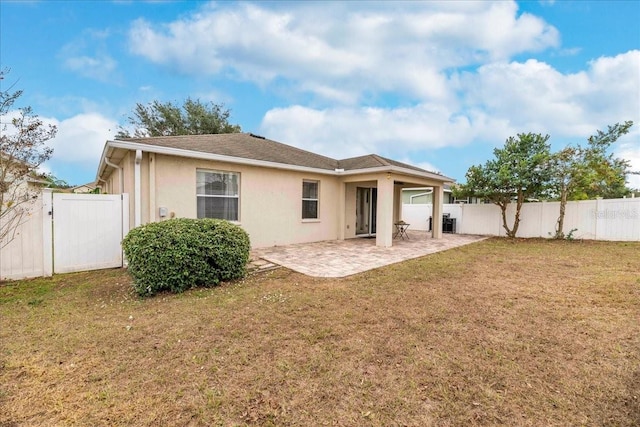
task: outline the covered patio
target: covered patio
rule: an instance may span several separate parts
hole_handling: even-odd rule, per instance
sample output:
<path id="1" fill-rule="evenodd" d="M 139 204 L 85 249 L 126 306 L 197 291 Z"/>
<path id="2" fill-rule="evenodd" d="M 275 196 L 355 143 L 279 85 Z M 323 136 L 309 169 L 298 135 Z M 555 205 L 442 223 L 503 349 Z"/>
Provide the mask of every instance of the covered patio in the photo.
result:
<path id="1" fill-rule="evenodd" d="M 433 192 L 432 214 L 433 226 L 428 236 L 439 240 L 442 236 L 441 220 L 444 185 L 453 180 L 444 176 L 429 172 L 405 168 L 401 169 L 391 164 L 376 173 L 361 174 L 348 174 L 342 177 L 343 186 L 340 200 L 344 200 L 344 206 L 338 209 L 341 213 L 340 221 L 341 225 L 338 240 L 348 240 L 354 238 L 375 237 L 375 245 L 390 248 L 396 244 L 394 237 L 399 223 L 402 219 L 402 190 L 406 188 L 423 187 L 431 187 Z"/>
<path id="2" fill-rule="evenodd" d="M 251 256 L 254 261 L 260 259 L 313 277 L 343 277 L 411 259 L 469 244 L 486 239 L 486 236 L 450 234 L 443 235 L 439 238 L 433 238 L 430 233 L 422 231 L 408 231 L 408 239 L 394 238 L 392 247 L 376 246 L 376 238 L 356 238 L 272 247 L 252 250 Z"/>

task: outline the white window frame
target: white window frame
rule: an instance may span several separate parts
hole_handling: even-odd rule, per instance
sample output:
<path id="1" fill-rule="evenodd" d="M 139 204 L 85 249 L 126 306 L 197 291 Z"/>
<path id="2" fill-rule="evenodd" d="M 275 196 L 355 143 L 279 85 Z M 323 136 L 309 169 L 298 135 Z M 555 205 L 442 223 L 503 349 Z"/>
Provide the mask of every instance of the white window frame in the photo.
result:
<path id="1" fill-rule="evenodd" d="M 302 222 L 318 222 L 320 219 L 320 180 L 303 179 L 302 184 L 302 195 L 301 212 Z M 304 206 L 305 202 L 316 202 L 316 217 L 311 217 L 305 218 L 304 215 L 305 211 Z M 306 199 L 304 196 L 304 187 L 305 183 L 312 183 L 316 185 L 316 189 L 317 197 L 315 198 L 307 197 Z"/>
<path id="2" fill-rule="evenodd" d="M 199 198 L 214 198 L 237 199 L 237 217 L 234 219 L 219 218 L 211 217 L 201 217 L 206 218 L 222 219 L 239 224 L 241 208 L 240 203 L 241 181 L 241 176 L 240 172 L 232 171 L 218 170 L 206 169 L 202 169 L 198 168 L 196 171 L 196 215 L 199 219 L 198 212 L 197 204 Z M 231 175 L 237 175 L 237 195 L 215 195 L 199 194 L 198 192 L 197 177 L 198 173 L 218 174 Z"/>

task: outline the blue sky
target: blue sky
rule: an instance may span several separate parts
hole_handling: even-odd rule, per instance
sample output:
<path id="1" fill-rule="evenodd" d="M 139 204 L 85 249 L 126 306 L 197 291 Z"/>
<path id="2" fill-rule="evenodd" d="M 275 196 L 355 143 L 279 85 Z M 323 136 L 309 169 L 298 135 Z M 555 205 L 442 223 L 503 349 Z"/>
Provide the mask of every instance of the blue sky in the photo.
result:
<path id="1" fill-rule="evenodd" d="M 616 122 L 632 120 L 637 124 L 614 148 L 615 154 L 631 161 L 634 169 L 640 170 L 640 1 L 396 2 L 262 2 L 52 1 L 0 1 L 0 67 L 12 69 L 8 77 L 0 82 L 3 91 L 11 84 L 25 91 L 17 106 L 31 106 L 42 119 L 59 127 L 58 136 L 50 142 L 55 154 L 44 168 L 73 185 L 93 181 L 104 142 L 113 137 L 138 102 L 145 103 L 155 100 L 181 102 L 188 97 L 225 104 L 232 112 L 231 121 L 246 131 L 336 158 L 374 153 L 441 172 L 462 182 L 470 165 L 484 163 L 507 137 L 524 132 L 549 133 L 555 150 L 571 143 L 584 143 L 589 135 Z M 630 185 L 640 188 L 640 176 L 633 176 Z"/>

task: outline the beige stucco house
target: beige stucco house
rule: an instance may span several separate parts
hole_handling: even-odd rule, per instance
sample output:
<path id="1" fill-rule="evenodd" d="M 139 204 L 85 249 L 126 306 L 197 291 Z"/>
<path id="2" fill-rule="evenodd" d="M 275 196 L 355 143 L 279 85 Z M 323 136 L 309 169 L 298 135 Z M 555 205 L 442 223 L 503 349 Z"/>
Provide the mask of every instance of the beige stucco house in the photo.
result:
<path id="1" fill-rule="evenodd" d="M 336 160 L 248 133 L 138 138 L 106 141 L 98 169 L 97 182 L 107 194 L 130 193 L 130 222 L 133 226 L 175 217 L 211 217 L 227 219 L 240 225 L 249 233 L 253 248 L 298 243 L 375 236 L 377 246 L 392 246 L 396 222 L 400 220 L 402 188 L 433 187 L 433 217 L 437 223 L 441 218 L 444 184 L 454 181 L 448 177 L 375 155 Z M 434 224 L 433 238 L 441 238 L 441 228 L 439 224 Z"/>

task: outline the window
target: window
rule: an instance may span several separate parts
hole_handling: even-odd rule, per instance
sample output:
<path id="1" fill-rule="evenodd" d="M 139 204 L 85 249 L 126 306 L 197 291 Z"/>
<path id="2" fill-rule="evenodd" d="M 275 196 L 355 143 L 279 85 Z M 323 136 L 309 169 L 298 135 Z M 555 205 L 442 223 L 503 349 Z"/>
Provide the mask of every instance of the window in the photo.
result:
<path id="1" fill-rule="evenodd" d="M 319 181 L 304 180 L 302 188 L 302 219 L 318 219 L 318 193 Z"/>
<path id="2" fill-rule="evenodd" d="M 229 172 L 197 170 L 197 218 L 214 218 L 235 221 L 239 221 L 239 173 Z"/>

